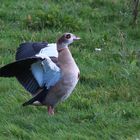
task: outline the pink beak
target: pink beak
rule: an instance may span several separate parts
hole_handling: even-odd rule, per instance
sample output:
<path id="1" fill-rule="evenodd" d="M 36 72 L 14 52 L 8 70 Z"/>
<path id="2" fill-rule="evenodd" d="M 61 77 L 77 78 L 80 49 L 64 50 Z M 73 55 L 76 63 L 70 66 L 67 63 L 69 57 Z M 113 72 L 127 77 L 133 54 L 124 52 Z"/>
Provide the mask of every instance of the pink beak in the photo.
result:
<path id="1" fill-rule="evenodd" d="M 75 36 L 73 39 L 74 41 L 77 40 L 82 39 L 79 37 Z"/>

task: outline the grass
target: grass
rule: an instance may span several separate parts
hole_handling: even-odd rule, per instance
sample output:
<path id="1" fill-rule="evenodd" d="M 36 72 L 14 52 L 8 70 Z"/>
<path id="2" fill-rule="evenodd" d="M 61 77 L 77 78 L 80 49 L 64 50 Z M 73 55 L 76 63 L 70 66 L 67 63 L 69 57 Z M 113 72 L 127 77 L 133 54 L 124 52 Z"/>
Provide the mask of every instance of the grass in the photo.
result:
<path id="1" fill-rule="evenodd" d="M 30 97 L 15 78 L 9 79 L 0 78 L 0 140 L 21 140 L 38 140 L 36 139 L 47 140 L 53 139 L 68 140 L 136 140 L 140 139 L 140 87 L 139 89 L 140 81 L 140 17 L 138 17 L 137 25 L 133 26 L 131 25 L 132 17 L 132 8 L 130 0 L 126 1 L 116 0 L 70 0 L 72 1 L 64 0 L 26 0 L 22 1 L 18 0 L 6 0 L 1 2 L 0 11 L 0 66 L 2 66 L 13 61 L 15 56 L 16 49 L 21 42 L 30 41 L 44 41 L 53 42 L 64 32 L 70 32 L 74 33 L 82 38 L 79 42 L 72 44 L 71 51 L 81 71 L 81 77 L 79 83 L 71 97 L 66 101 L 58 105 L 56 109 L 56 114 L 52 117 L 48 116 L 45 107 L 28 107 L 24 108 L 20 106 L 24 101 L 29 99 Z M 101 51 L 95 51 L 95 48 L 101 48 Z"/>

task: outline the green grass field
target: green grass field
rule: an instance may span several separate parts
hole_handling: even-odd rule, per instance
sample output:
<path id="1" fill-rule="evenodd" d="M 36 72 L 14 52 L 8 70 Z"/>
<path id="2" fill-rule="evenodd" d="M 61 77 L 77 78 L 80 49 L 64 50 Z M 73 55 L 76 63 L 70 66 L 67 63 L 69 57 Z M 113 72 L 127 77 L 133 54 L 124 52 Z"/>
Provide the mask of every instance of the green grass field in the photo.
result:
<path id="1" fill-rule="evenodd" d="M 50 117 L 47 113 L 47 109 L 44 107 L 28 107 L 24 108 L 20 105 L 31 97 L 22 87 L 15 78 L 8 79 L 4 78 L 0 78 L 0 140 L 140 140 L 140 11 L 137 23 L 134 27 L 131 23 L 133 18 L 132 15 L 132 5 L 131 0 L 5 0 L 1 0 L 0 9 L 0 67 L 14 60 L 16 49 L 21 42 L 30 41 L 42 41 L 55 42 L 58 37 L 65 32 L 71 32 L 82 38 L 81 40 L 71 45 L 71 51 L 80 69 L 81 73 L 80 81 L 70 98 L 56 107 L 56 114 Z M 95 48 L 101 48 L 101 51 L 95 51 Z"/>

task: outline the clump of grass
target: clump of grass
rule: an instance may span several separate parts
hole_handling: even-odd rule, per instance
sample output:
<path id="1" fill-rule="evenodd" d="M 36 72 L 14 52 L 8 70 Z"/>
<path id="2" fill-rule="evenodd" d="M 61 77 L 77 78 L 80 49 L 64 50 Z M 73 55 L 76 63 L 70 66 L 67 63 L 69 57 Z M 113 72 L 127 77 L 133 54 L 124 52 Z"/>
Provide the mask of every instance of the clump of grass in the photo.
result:
<path id="1" fill-rule="evenodd" d="M 27 16 L 23 22 L 25 24 L 25 28 L 27 27 L 32 30 L 41 30 L 45 28 L 53 29 L 57 29 L 58 28 L 62 30 L 66 30 L 66 29 L 70 31 L 75 31 L 79 30 L 83 28 L 82 22 L 79 17 L 77 19 L 69 14 L 68 13 L 64 13 L 61 9 L 60 6 L 54 5 L 50 5 L 52 6 L 47 6 L 44 8 L 39 10 L 33 11 L 29 14 Z"/>

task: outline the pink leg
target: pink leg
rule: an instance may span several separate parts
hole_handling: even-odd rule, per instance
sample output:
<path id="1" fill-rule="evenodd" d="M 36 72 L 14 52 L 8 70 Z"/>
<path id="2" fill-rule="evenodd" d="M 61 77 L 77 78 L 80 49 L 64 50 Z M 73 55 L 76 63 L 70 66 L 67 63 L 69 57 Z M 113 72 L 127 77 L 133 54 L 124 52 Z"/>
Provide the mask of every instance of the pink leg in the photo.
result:
<path id="1" fill-rule="evenodd" d="M 54 115 L 54 108 L 50 106 L 48 106 L 48 114 L 50 115 Z"/>

